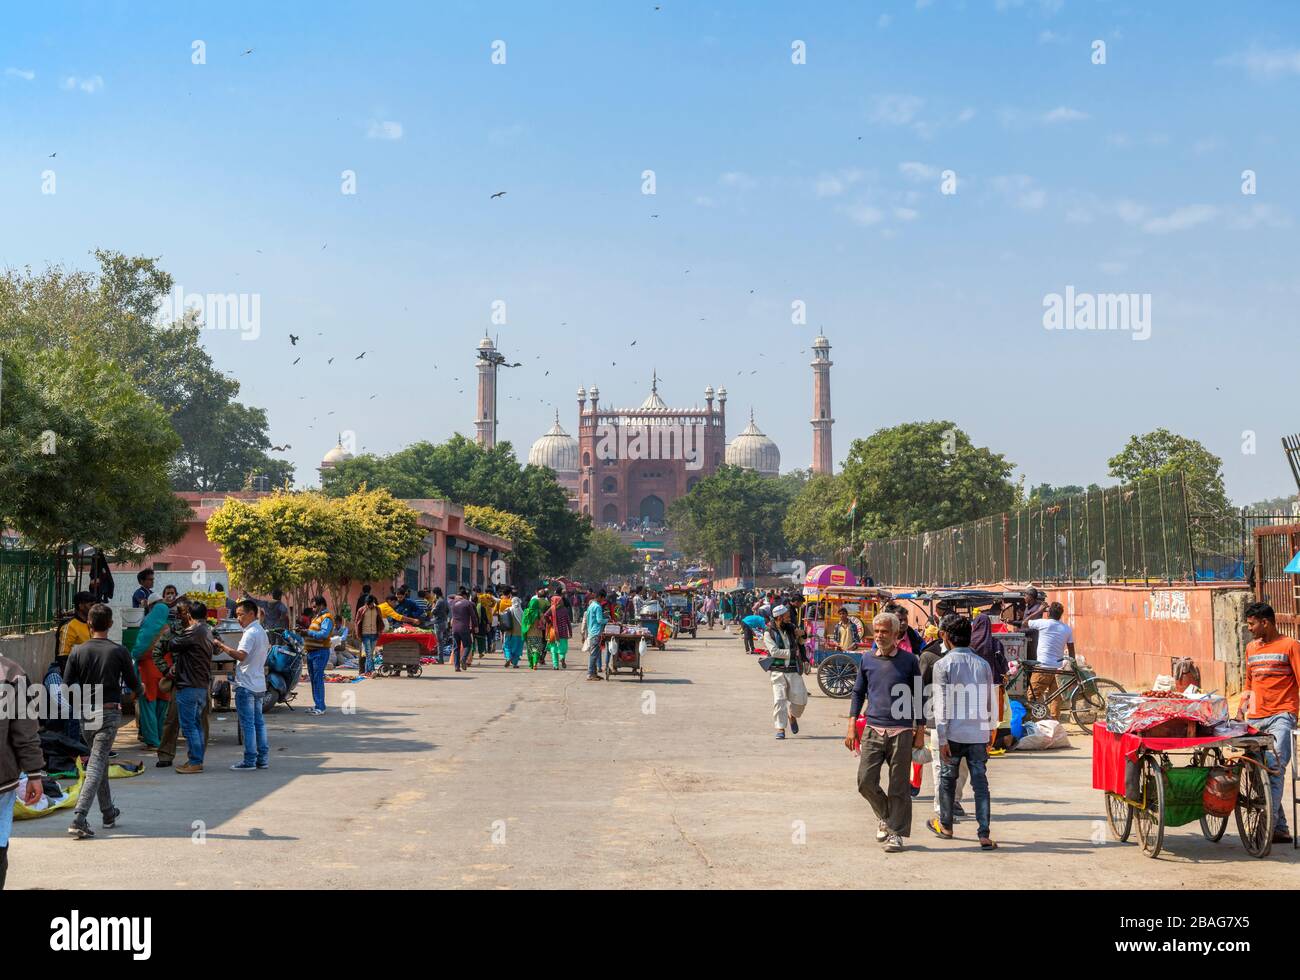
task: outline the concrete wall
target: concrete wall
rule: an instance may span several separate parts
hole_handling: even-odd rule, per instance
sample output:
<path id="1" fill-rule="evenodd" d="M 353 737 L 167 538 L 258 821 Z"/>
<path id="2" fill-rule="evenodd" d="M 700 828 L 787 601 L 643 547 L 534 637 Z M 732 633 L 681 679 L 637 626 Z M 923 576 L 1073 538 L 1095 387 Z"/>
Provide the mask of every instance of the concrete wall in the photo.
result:
<path id="1" fill-rule="evenodd" d="M 18 663 L 26 673 L 30 681 L 38 681 L 43 677 L 45 669 L 54 659 L 55 651 L 55 631 L 51 630 L 38 633 L 0 637 L 0 655 Z"/>

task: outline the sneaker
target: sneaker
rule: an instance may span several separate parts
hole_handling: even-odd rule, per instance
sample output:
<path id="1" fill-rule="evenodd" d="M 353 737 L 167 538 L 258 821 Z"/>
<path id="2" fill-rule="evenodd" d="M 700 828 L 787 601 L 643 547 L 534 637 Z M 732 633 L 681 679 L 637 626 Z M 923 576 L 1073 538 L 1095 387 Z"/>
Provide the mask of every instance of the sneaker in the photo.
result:
<path id="1" fill-rule="evenodd" d="M 1283 827 L 1274 830 L 1272 838 L 1272 843 L 1279 844 L 1293 843 L 1293 837 L 1287 828 Z"/>
<path id="2" fill-rule="evenodd" d="M 887 838 L 884 849 L 886 852 L 893 853 L 904 851 L 904 845 L 900 836 L 896 834 L 890 834 Z"/>
<path id="3" fill-rule="evenodd" d="M 250 764 L 241 761 L 241 762 L 230 766 L 229 768 L 233 771 L 252 771 L 258 768 L 255 764 Z"/>
<path id="4" fill-rule="evenodd" d="M 68 828 L 67 833 L 77 839 L 83 839 L 92 838 L 95 836 L 88 823 L 83 820 L 75 820 Z"/>
<path id="5" fill-rule="evenodd" d="M 782 740 L 786 738 L 786 734 L 784 730 L 778 730 L 775 734 L 775 739 Z"/>
<path id="6" fill-rule="evenodd" d="M 321 709 L 313 707 L 308 710 L 307 714 L 317 716 L 325 714 L 325 709 Z"/>
<path id="7" fill-rule="evenodd" d="M 102 826 L 106 829 L 111 829 L 115 827 L 120 819 L 121 815 L 121 810 L 115 807 L 112 811 L 104 815 Z"/>
<path id="8" fill-rule="evenodd" d="M 877 842 L 883 843 L 889 838 L 889 833 L 886 822 L 882 821 L 879 821 L 876 836 Z"/>
<path id="9" fill-rule="evenodd" d="M 799 727 L 797 719 L 791 716 L 790 721 L 790 727 L 792 734 L 798 735 L 799 731 Z"/>
<path id="10" fill-rule="evenodd" d="M 160 759 L 156 761 L 155 766 L 160 768 L 165 767 L 169 767 L 173 765 L 173 760 L 169 759 Z"/>
<path id="11" fill-rule="evenodd" d="M 180 774 L 193 774 L 202 773 L 204 768 L 202 764 L 194 765 L 187 764 L 175 767 L 175 771 Z"/>

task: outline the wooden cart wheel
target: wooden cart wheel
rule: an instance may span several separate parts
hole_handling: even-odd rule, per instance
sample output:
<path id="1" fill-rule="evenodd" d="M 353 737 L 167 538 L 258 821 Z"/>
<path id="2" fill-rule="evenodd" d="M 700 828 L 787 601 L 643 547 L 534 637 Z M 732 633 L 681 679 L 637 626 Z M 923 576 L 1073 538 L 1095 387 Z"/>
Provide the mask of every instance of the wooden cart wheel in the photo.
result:
<path id="1" fill-rule="evenodd" d="M 1259 858 L 1267 856 L 1271 850 L 1274 825 L 1274 810 L 1269 779 L 1263 766 L 1255 764 L 1248 758 L 1239 763 L 1239 790 L 1235 816 L 1240 838 L 1245 849 L 1252 856 Z"/>
<path id="2" fill-rule="evenodd" d="M 1208 813 L 1203 813 L 1199 820 L 1200 826 L 1204 837 L 1211 842 L 1219 842 L 1226 830 L 1228 819 L 1228 815 L 1218 816 Z M 1193 754 L 1192 766 L 1203 767 L 1212 766 L 1215 760 L 1211 758 L 1208 752 L 1202 751 Z"/>
<path id="3" fill-rule="evenodd" d="M 407 668 L 407 674 L 411 677 L 419 676 L 422 672 L 422 665 L 414 665 Z"/>
<path id="4" fill-rule="evenodd" d="M 1112 834 L 1118 842 L 1126 842 L 1130 836 L 1133 820 L 1133 809 L 1121 795 L 1105 792 L 1105 802 L 1107 823 Z"/>
<path id="5" fill-rule="evenodd" d="M 831 698 L 840 699 L 846 698 L 851 694 L 856 681 L 858 670 L 858 662 L 850 654 L 836 653 L 823 659 L 818 667 L 817 678 L 819 686 L 825 695 Z"/>
<path id="6" fill-rule="evenodd" d="M 1162 849 L 1165 826 L 1165 786 L 1164 775 L 1154 756 L 1148 754 L 1142 758 L 1140 778 L 1143 794 L 1143 805 L 1135 808 L 1134 819 L 1136 823 L 1139 842 L 1145 855 L 1151 858 L 1157 857 Z"/>

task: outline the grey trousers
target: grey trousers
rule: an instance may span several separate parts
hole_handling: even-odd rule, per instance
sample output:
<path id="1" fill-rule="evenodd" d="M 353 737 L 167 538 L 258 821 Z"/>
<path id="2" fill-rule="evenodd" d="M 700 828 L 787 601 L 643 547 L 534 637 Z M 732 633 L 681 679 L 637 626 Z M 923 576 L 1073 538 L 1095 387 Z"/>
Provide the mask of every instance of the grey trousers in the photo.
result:
<path id="1" fill-rule="evenodd" d="M 97 799 L 102 814 L 106 816 L 114 809 L 111 795 L 109 773 L 110 761 L 109 757 L 117 731 L 121 724 L 121 714 L 119 709 L 104 709 L 102 727 L 94 731 L 87 730 L 83 725 L 83 735 L 90 740 L 90 750 L 86 770 L 86 777 L 74 808 L 76 822 L 84 822 L 89 811 L 93 799 Z"/>
<path id="2" fill-rule="evenodd" d="M 877 819 L 885 823 L 890 833 L 909 838 L 912 818 L 912 800 L 910 790 L 910 774 L 913 733 L 910 729 L 895 736 L 882 736 L 867 725 L 863 734 L 858 772 L 858 790 L 870 805 Z M 882 790 L 880 783 L 881 769 L 887 769 L 887 790 Z"/>

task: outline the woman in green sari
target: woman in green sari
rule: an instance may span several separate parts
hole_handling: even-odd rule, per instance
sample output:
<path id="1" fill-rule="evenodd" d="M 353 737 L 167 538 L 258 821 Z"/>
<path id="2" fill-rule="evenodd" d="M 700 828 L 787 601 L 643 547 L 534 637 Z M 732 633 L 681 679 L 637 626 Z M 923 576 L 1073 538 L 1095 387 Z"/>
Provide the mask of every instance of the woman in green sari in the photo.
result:
<path id="1" fill-rule="evenodd" d="M 547 607 L 540 597 L 534 594 L 524 611 L 521 624 L 526 652 L 530 669 L 535 670 L 539 661 L 545 656 L 545 639 L 542 617 Z"/>

